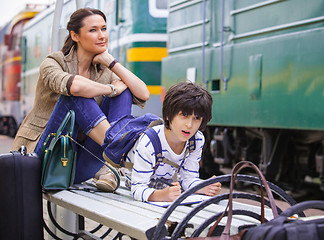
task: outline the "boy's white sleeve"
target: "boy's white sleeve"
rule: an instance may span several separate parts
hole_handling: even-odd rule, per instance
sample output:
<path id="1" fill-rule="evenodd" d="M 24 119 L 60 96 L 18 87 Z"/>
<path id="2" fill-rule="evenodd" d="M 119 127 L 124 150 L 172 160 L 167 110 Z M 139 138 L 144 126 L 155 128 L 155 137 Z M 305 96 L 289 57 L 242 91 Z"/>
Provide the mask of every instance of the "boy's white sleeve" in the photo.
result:
<path id="1" fill-rule="evenodd" d="M 203 134 L 199 131 L 198 131 L 195 136 L 196 143 L 196 147 L 194 151 L 188 154 L 184 163 L 180 170 L 181 184 L 181 185 L 185 191 L 186 190 L 199 184 L 201 181 L 199 177 L 199 163 L 201 159 L 202 151 L 204 145 L 205 139 Z"/>
<path id="2" fill-rule="evenodd" d="M 153 174 L 153 166 L 155 166 L 155 158 L 154 149 L 148 137 L 144 133 L 137 142 L 131 151 L 133 151 L 127 156 L 132 159 L 133 164 L 134 163 L 132 171 L 131 182 L 131 191 L 134 199 L 140 201 L 148 201 L 149 196 L 156 190 L 149 187 L 150 179 Z"/>

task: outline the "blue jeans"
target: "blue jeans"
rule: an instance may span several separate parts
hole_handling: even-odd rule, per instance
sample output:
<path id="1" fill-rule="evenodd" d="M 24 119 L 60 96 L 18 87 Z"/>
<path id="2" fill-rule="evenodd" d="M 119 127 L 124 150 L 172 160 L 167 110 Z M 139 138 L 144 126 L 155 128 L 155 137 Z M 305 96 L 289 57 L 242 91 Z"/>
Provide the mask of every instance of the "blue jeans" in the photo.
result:
<path id="1" fill-rule="evenodd" d="M 93 98 L 87 98 L 71 96 L 61 96 L 56 104 L 45 129 L 34 151 L 40 156 L 42 147 L 45 140 L 49 133 L 55 133 L 69 110 L 74 110 L 76 122 L 73 137 L 75 140 L 76 138 L 80 127 L 87 136 L 92 129 L 103 120 L 106 119 L 110 122 L 112 122 L 127 114 L 131 114 L 132 98 L 132 93 L 127 89 L 121 94 L 113 98 L 105 97 L 100 107 Z M 95 174 L 104 164 L 94 157 L 81 147 L 78 148 L 75 178 L 75 183 L 79 183 L 95 176 Z M 85 148 L 104 161 L 102 156 L 103 148 L 89 137 L 86 138 L 83 144 Z"/>

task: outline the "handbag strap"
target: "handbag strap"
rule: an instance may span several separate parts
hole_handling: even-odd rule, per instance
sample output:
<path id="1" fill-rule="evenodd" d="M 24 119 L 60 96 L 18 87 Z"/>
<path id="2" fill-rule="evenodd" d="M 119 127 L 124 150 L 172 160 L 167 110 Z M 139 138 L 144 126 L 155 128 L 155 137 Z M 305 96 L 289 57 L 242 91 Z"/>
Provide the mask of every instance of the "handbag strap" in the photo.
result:
<path id="1" fill-rule="evenodd" d="M 117 181 L 117 185 L 116 190 L 120 185 L 120 174 L 112 167 L 104 161 L 98 157 L 89 150 L 82 145 L 76 141 L 70 136 L 67 135 L 68 139 L 69 138 L 80 147 L 81 147 L 85 150 L 96 159 L 101 162 L 105 165 L 112 171 L 115 176 Z"/>
<path id="2" fill-rule="evenodd" d="M 258 167 L 252 163 L 247 161 L 244 161 L 237 163 L 234 167 L 232 171 L 230 186 L 230 191 L 229 196 L 228 203 L 224 211 L 214 224 L 210 229 L 208 232 L 207 236 L 211 236 L 214 230 L 224 216 L 227 211 L 228 211 L 227 221 L 224 229 L 221 236 L 221 240 L 224 240 L 229 239 L 230 235 L 230 228 L 232 220 L 233 210 L 233 197 L 232 197 L 235 181 L 237 175 L 242 169 L 247 168 L 252 168 L 256 172 L 258 176 L 260 181 L 261 199 L 261 223 L 265 223 L 264 210 L 265 206 L 264 201 L 264 195 L 262 185 L 263 185 L 266 190 L 269 200 L 274 218 L 275 218 L 279 215 L 278 214 L 275 202 L 270 188 L 264 176 Z"/>

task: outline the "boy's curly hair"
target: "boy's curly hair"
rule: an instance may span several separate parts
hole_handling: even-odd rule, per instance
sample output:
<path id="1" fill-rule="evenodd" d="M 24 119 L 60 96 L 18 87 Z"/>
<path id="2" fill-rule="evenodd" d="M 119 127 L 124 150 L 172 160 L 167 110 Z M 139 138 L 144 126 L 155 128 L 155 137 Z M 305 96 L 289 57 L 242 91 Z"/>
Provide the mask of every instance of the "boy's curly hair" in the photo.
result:
<path id="1" fill-rule="evenodd" d="M 195 83 L 189 82 L 181 82 L 174 85 L 167 91 L 163 104 L 162 111 L 164 123 L 166 128 L 170 130 L 170 124 L 175 116 L 180 112 L 187 115 L 195 114 L 199 117 L 202 117 L 202 122 L 199 129 L 201 131 L 205 129 L 207 124 L 210 120 L 212 115 L 212 104 L 213 100 L 210 94 L 206 89 L 199 85 Z"/>

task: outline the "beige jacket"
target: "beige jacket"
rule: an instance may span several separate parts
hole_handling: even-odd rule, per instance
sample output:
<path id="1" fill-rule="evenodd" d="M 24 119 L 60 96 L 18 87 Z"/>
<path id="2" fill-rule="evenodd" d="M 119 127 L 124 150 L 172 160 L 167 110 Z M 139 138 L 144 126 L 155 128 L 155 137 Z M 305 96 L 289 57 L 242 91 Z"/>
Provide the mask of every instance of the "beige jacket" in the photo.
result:
<path id="1" fill-rule="evenodd" d="M 76 52 L 73 48 L 68 55 L 64 56 L 61 51 L 53 53 L 45 58 L 40 67 L 40 75 L 37 83 L 35 97 L 33 106 L 31 110 L 27 115 L 21 125 L 17 133 L 13 143 L 12 150 L 17 150 L 23 145 L 27 147 L 28 153 L 33 152 L 45 128 L 56 103 L 60 95 L 68 95 L 67 82 L 71 76 L 78 74 L 78 62 Z M 91 66 L 90 75 L 92 80 L 98 82 L 105 84 L 110 83 L 114 80 L 119 79 L 112 71 L 105 67 L 101 66 L 102 71 L 94 65 Z M 143 107 L 144 103 L 134 98 L 134 102 L 141 107 Z M 98 104 L 100 104 L 103 98 L 102 96 L 95 98 Z"/>

